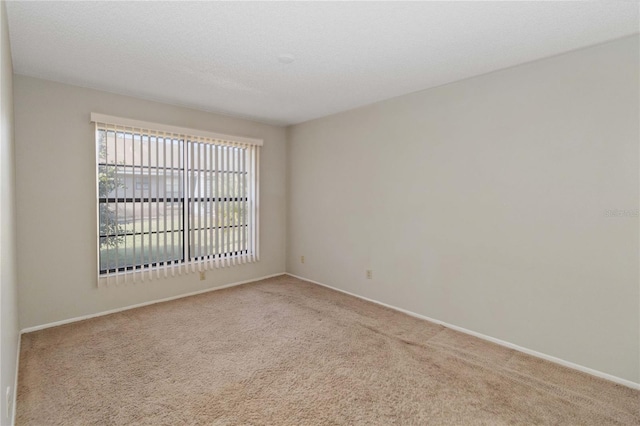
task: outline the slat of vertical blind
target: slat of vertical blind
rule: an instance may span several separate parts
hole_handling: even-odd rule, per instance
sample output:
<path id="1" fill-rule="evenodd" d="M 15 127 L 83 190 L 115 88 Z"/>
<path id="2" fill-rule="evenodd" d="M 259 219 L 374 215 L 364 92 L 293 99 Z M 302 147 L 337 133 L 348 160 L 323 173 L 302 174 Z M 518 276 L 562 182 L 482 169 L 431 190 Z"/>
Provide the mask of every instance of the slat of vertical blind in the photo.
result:
<path id="1" fill-rule="evenodd" d="M 254 217 L 254 224 L 255 228 L 256 242 L 253 248 L 256 254 L 255 258 L 258 262 L 260 259 L 260 217 L 258 214 L 258 210 L 260 207 L 260 151 L 257 146 L 253 146 L 253 151 L 256 158 L 256 168 L 254 172 L 256 177 L 254 182 L 255 188 L 255 206 L 253 215 Z"/>
<path id="2" fill-rule="evenodd" d="M 151 175 L 151 166 L 152 162 L 151 149 L 151 131 L 147 138 L 147 155 L 148 159 L 147 166 L 147 183 L 146 187 L 147 197 L 148 202 L 147 203 L 148 214 L 147 219 L 148 245 L 147 249 L 148 255 L 148 260 L 147 264 L 146 269 L 148 273 L 148 278 L 151 280 L 153 277 L 151 266 L 152 262 L 152 249 L 153 245 L 152 242 L 151 223 L 152 212 Z M 146 191 L 145 190 L 144 180 L 142 186 L 142 192 Z"/>
<path id="3" fill-rule="evenodd" d="M 170 135 L 168 140 L 166 136 L 162 146 L 163 152 L 163 180 L 162 193 L 164 202 L 163 203 L 163 215 L 164 229 L 165 233 L 163 235 L 163 262 L 168 262 L 167 251 L 167 245 L 168 241 L 167 234 L 167 190 L 166 192 L 167 184 L 167 159 L 166 150 L 168 142 L 171 140 L 172 135 Z M 168 274 L 168 268 L 164 267 L 164 277 L 167 278 Z"/>
<path id="4" fill-rule="evenodd" d="M 116 127 L 115 131 L 114 146 L 114 164 L 116 164 L 115 169 L 115 221 L 114 232 L 117 231 L 119 222 L 119 207 L 118 198 L 119 194 L 118 163 L 118 133 L 119 127 Z M 119 262 L 120 240 L 119 236 L 116 236 L 115 241 L 115 251 L 114 255 L 115 259 L 115 271 L 117 272 L 119 268 Z M 116 274 L 114 274 L 116 284 L 119 284 L 118 280 L 119 276 Z"/>
<path id="5" fill-rule="evenodd" d="M 191 237 L 190 246 L 191 250 L 189 254 L 189 260 L 191 263 L 191 272 L 196 272 L 195 253 L 195 241 L 196 233 L 194 227 L 196 215 L 196 209 L 195 196 L 196 184 L 195 161 L 195 154 L 196 148 L 193 143 L 193 141 L 189 144 L 190 152 L 189 158 L 191 170 L 191 180 L 189 183 L 189 194 L 191 202 Z"/>
<path id="6" fill-rule="evenodd" d="M 244 191 L 246 200 L 245 207 L 244 216 L 245 226 L 244 230 L 245 246 L 245 262 L 250 262 L 249 252 L 250 248 L 249 235 L 249 229 L 250 199 L 249 190 L 250 186 L 249 171 L 249 151 L 250 147 L 245 147 L 244 163 L 245 183 L 245 187 Z"/>
<path id="7" fill-rule="evenodd" d="M 127 163 L 127 135 L 126 131 L 123 135 L 123 140 L 122 161 L 123 165 L 122 167 L 124 176 L 124 189 L 123 187 L 124 196 L 127 197 L 126 175 Z M 125 272 L 128 265 L 128 246 L 127 242 L 128 238 L 124 237 L 124 256 L 123 267 L 125 268 Z M 126 227 L 128 224 L 127 204 L 123 205 L 123 211 L 124 217 L 122 221 Z M 128 274 L 124 274 L 124 283 L 127 284 L 128 280 Z"/>
<path id="8" fill-rule="evenodd" d="M 211 270 L 214 266 L 214 259 L 215 253 L 213 249 L 213 234 L 214 230 L 213 211 L 214 200 L 215 194 L 213 188 L 213 162 L 212 164 L 213 156 L 213 144 L 206 144 L 207 150 L 207 160 L 209 175 L 208 183 L 209 187 L 207 209 L 209 221 L 208 240 L 208 265 Z"/>
<path id="9" fill-rule="evenodd" d="M 156 156 L 155 167 L 155 176 L 156 174 L 155 183 L 155 193 L 156 201 L 155 206 L 156 210 L 155 231 L 156 240 L 155 253 L 155 265 L 156 277 L 160 279 L 160 270 L 159 266 L 160 262 L 160 234 L 159 230 L 160 222 L 160 217 L 159 194 L 160 196 L 159 185 L 160 180 L 159 175 L 159 156 L 161 136 L 158 134 L 155 139 L 156 143 L 156 147 L 155 152 Z M 150 190 L 153 186 L 150 181 Z"/>
<path id="10" fill-rule="evenodd" d="M 202 237 L 202 262 L 203 270 L 208 270 L 209 251 L 208 249 L 209 245 L 208 230 L 209 225 L 208 216 L 209 195 L 208 176 L 208 170 L 209 168 L 207 160 L 207 144 L 202 141 L 200 142 L 202 159 L 202 194 L 203 199 L 200 211 L 203 223 L 203 227 L 201 231 Z"/>
<path id="11" fill-rule="evenodd" d="M 138 179 L 140 183 L 140 195 L 142 196 L 143 185 L 144 179 L 144 145 L 144 132 L 141 132 L 140 137 L 140 173 Z M 141 200 L 140 205 L 140 232 L 144 232 L 144 221 L 145 213 L 144 204 Z M 144 263 L 145 255 L 145 251 L 144 234 L 141 234 L 140 242 L 141 260 L 142 266 Z M 144 265 L 140 268 L 140 278 L 144 283 L 145 277 L 144 270 Z M 137 187 L 138 186 L 134 186 L 134 193 L 138 194 Z"/>
<path id="12" fill-rule="evenodd" d="M 98 123 L 94 123 L 94 131 L 95 143 L 94 147 L 95 167 L 95 186 L 97 207 L 96 212 L 96 220 L 98 232 L 97 239 L 98 244 L 97 257 L 96 262 L 97 260 L 98 278 L 97 283 L 98 287 L 101 287 L 103 283 L 99 278 L 101 273 L 102 267 L 101 261 L 103 241 L 101 234 L 101 225 L 102 221 L 100 213 L 101 213 L 100 190 L 100 180 L 101 176 L 100 171 L 100 163 L 101 158 L 100 154 L 101 150 L 101 133 Z"/>
<path id="13" fill-rule="evenodd" d="M 250 179 L 247 178 L 245 192 L 247 199 L 245 215 L 245 220 L 247 225 L 245 229 L 246 245 L 247 250 L 245 255 L 245 259 L 247 262 L 251 262 L 250 252 L 251 248 L 251 240 L 249 232 L 251 228 L 251 196 L 250 192 L 251 188 L 251 184 Z M 251 146 L 246 147 L 245 154 L 245 173 L 249 173 L 250 169 L 251 159 Z"/>
<path id="14" fill-rule="evenodd" d="M 194 237 L 192 242 L 193 246 L 193 251 L 191 255 L 194 260 L 194 264 L 197 270 L 201 270 L 201 263 L 197 261 L 199 256 L 200 234 L 199 234 L 201 225 L 200 222 L 200 216 L 198 213 L 199 203 L 198 199 L 200 190 L 199 181 L 199 172 L 197 171 L 199 168 L 199 157 L 198 153 L 199 145 L 192 140 L 193 151 L 192 166 L 194 173 L 194 179 L 192 183 L 193 199 L 193 215 L 194 219 L 192 224 Z"/>
<path id="15" fill-rule="evenodd" d="M 229 147 L 230 161 L 228 170 L 229 186 L 229 208 L 230 212 L 227 221 L 227 230 L 229 237 L 229 244 L 228 248 L 229 256 L 229 265 L 235 265 L 234 246 L 234 230 L 235 232 L 234 223 L 235 210 L 234 177 L 234 170 L 235 162 L 234 158 L 235 150 L 233 146 Z"/>
<path id="16" fill-rule="evenodd" d="M 237 196 L 239 201 L 238 205 L 237 220 L 237 260 L 238 264 L 243 264 L 243 256 L 242 239 L 243 227 L 242 210 L 244 203 L 242 193 L 242 155 L 243 151 L 242 147 L 238 146 L 237 149 L 238 166 L 237 169 L 236 177 L 238 189 L 237 190 Z"/>
<path id="17" fill-rule="evenodd" d="M 251 163 L 252 165 L 252 147 L 247 147 L 247 164 L 246 168 L 247 172 L 247 200 L 248 198 L 247 207 L 247 224 L 248 224 L 246 233 L 247 237 L 247 262 L 251 262 L 254 260 L 252 258 L 253 242 L 251 234 L 251 230 L 253 229 L 253 224 L 252 205 L 253 201 L 252 188 L 253 187 L 251 178 L 252 174 Z"/>
<path id="18" fill-rule="evenodd" d="M 196 157 L 196 162 L 195 166 L 196 172 L 196 185 L 195 185 L 197 197 L 197 205 L 195 213 L 197 218 L 196 231 L 196 235 L 197 247 L 195 257 L 198 269 L 198 271 L 202 272 L 202 262 L 200 261 L 202 254 L 202 215 L 200 214 L 202 210 L 202 180 L 201 163 L 202 157 L 200 154 L 200 144 L 196 141 L 194 145 Z"/>
<path id="19" fill-rule="evenodd" d="M 230 249 L 232 264 L 235 265 L 237 260 L 237 240 L 236 236 L 237 230 L 237 216 L 236 214 L 238 206 L 237 193 L 237 147 L 232 145 L 231 150 L 232 156 L 231 163 L 232 161 L 231 168 L 232 172 L 230 173 L 231 183 L 232 212 L 230 217 L 231 243 Z"/>
<path id="20" fill-rule="evenodd" d="M 249 223 L 249 207 L 250 203 L 249 186 L 249 182 L 246 178 L 248 170 L 249 164 L 249 157 L 250 147 L 245 145 L 243 155 L 243 168 L 244 184 L 243 195 L 246 200 L 244 204 L 243 221 L 243 233 L 244 245 L 243 247 L 244 251 L 243 258 L 245 263 L 250 261 L 249 254 L 249 249 L 250 245 L 249 240 L 249 236 L 247 232 L 250 226 Z"/>
<path id="21" fill-rule="evenodd" d="M 175 139 L 172 138 L 171 142 L 169 146 L 170 152 L 169 160 L 170 174 L 170 191 L 169 195 L 170 201 L 170 209 L 171 215 L 170 224 L 172 232 L 170 233 L 171 237 L 171 259 L 170 263 L 171 269 L 171 275 L 175 277 L 175 228 L 175 206 L 174 202 L 175 196 L 175 188 L 174 186 L 175 182 L 174 169 L 175 165 L 174 160 L 174 156 L 175 146 L 174 148 Z"/>
<path id="22" fill-rule="evenodd" d="M 202 166 L 201 171 L 201 176 L 202 190 L 201 194 L 202 200 L 199 212 L 202 219 L 203 225 L 201 231 L 202 242 L 201 261 L 202 269 L 206 271 L 208 268 L 208 228 L 207 230 L 208 219 L 206 214 L 208 205 L 207 165 L 206 158 L 206 146 L 203 142 L 199 143 L 200 149 L 201 160 L 200 162 Z"/>
<path id="23" fill-rule="evenodd" d="M 241 209 L 241 221 L 240 219 L 241 227 L 241 263 L 246 263 L 246 253 L 245 249 L 246 241 L 246 199 L 246 181 L 245 177 L 246 157 L 246 149 L 244 146 L 241 151 L 241 172 L 240 176 L 241 180 L 241 196 L 243 201 Z"/>
<path id="24" fill-rule="evenodd" d="M 200 225 L 199 220 L 199 215 L 197 215 L 197 209 L 198 203 L 197 199 L 199 190 L 199 179 L 197 170 L 199 166 L 197 162 L 198 157 L 197 153 L 198 145 L 191 139 L 192 149 L 192 163 L 191 165 L 193 173 L 193 179 L 191 183 L 191 187 L 193 204 L 192 213 L 193 217 L 192 224 L 193 233 L 191 258 L 195 269 L 193 270 L 199 270 L 200 263 L 196 260 L 198 256 L 199 232 Z"/>
<path id="25" fill-rule="evenodd" d="M 111 257 L 110 242 L 108 237 L 105 237 L 105 243 L 106 247 L 103 265 L 104 264 L 107 276 L 106 277 L 106 284 L 109 285 L 111 277 L 111 270 L 110 266 L 111 262 Z M 108 140 L 109 134 L 107 130 L 105 130 L 104 135 L 104 139 L 102 139 L 104 143 L 104 152 L 102 157 L 105 163 L 109 163 L 108 159 L 110 154 L 109 148 L 109 144 Z M 111 207 L 109 202 L 106 202 L 102 212 L 108 213 Z M 107 173 L 108 167 L 104 166 L 103 172 Z M 103 218 L 107 223 L 110 218 L 108 215 L 106 218 Z M 108 228 L 109 227 L 105 227 L 107 235 L 109 233 Z M 107 193 L 106 195 L 107 197 L 111 194 Z"/>
<path id="26" fill-rule="evenodd" d="M 136 282 L 137 278 L 136 269 L 136 261 L 137 257 L 136 242 L 136 205 L 137 204 L 133 203 L 132 208 L 132 231 L 134 235 L 132 239 L 133 263 L 133 270 L 132 279 L 135 284 Z M 131 158 L 132 156 L 131 165 L 132 163 L 131 174 L 132 178 L 131 179 L 132 188 L 131 192 L 132 196 L 135 196 L 136 162 L 135 137 L 136 133 L 134 131 L 132 134 L 131 147 Z"/>
<path id="27" fill-rule="evenodd" d="M 203 236 L 202 229 L 204 225 L 202 214 L 202 198 L 204 195 L 202 184 L 202 171 L 204 167 L 202 160 L 203 160 L 202 151 L 202 144 L 196 141 L 196 145 L 198 154 L 198 177 L 197 181 L 198 195 L 199 199 L 197 212 L 198 216 L 198 250 L 197 259 L 199 259 L 198 266 L 201 273 L 203 270 L 202 253 L 203 255 Z"/>
<path id="28" fill-rule="evenodd" d="M 231 172 L 229 173 L 230 179 L 231 201 L 231 214 L 229 218 L 229 227 L 231 244 L 229 250 L 231 259 L 231 264 L 235 265 L 237 260 L 236 253 L 236 211 L 237 207 L 236 190 L 236 147 L 232 145 L 230 149 L 231 153 Z"/>
<path id="29" fill-rule="evenodd" d="M 221 155 L 220 174 L 220 179 L 221 183 L 220 194 L 219 193 L 221 207 L 219 227 L 220 239 L 221 243 L 220 250 L 221 267 L 226 267 L 227 238 L 225 225 L 226 223 L 227 211 L 228 203 L 225 202 L 227 195 L 227 174 L 225 171 L 227 167 L 227 149 L 223 146 L 220 151 Z"/>
<path id="30" fill-rule="evenodd" d="M 229 252 L 230 240 L 230 236 L 229 219 L 231 211 L 230 206 L 230 180 L 229 176 L 230 162 L 230 151 L 229 146 L 224 146 L 222 149 L 224 162 L 221 169 L 222 185 L 222 191 L 220 195 L 223 211 L 221 215 L 221 222 L 219 230 L 223 239 L 221 250 L 221 254 L 223 262 L 223 266 L 225 267 L 230 265 L 230 256 Z"/>
<path id="31" fill-rule="evenodd" d="M 186 263 L 187 237 L 188 233 L 186 223 L 185 209 L 187 205 L 186 193 L 187 175 L 186 157 L 185 153 L 186 149 L 186 136 L 181 139 L 179 146 L 179 162 L 181 170 L 183 171 L 180 182 L 180 194 L 182 202 L 180 211 L 179 212 L 179 218 L 182 230 L 181 234 L 182 240 L 181 246 L 182 248 L 182 259 L 179 264 L 178 271 L 180 276 L 186 267 Z"/>
<path id="32" fill-rule="evenodd" d="M 100 126 L 96 122 L 96 136 L 97 140 L 96 165 L 97 171 L 96 180 L 97 178 L 96 186 L 98 201 L 101 196 L 102 185 L 102 178 L 101 173 L 105 172 L 99 165 L 103 159 L 107 163 L 108 144 L 107 139 L 108 135 L 106 129 L 98 127 Z M 107 270 L 104 282 L 108 285 L 110 276 L 108 267 L 109 261 L 108 239 L 106 236 L 101 242 L 101 238 L 99 234 L 98 239 L 98 246 L 99 250 L 98 259 L 99 270 L 103 269 L 102 264 L 107 265 L 106 270 Z M 109 206 L 107 202 L 104 208 L 99 203 L 97 215 L 98 219 L 98 229 L 100 230 L 100 224 L 106 219 L 102 217 L 102 212 L 108 210 Z M 103 241 L 106 248 L 104 251 L 104 259 L 101 258 L 103 254 L 101 249 L 103 245 Z"/>
<path id="33" fill-rule="evenodd" d="M 236 207 L 233 212 L 233 247 L 234 259 L 236 264 L 240 264 L 240 223 L 238 220 L 240 217 L 240 175 L 240 150 L 236 145 L 233 149 L 234 153 L 234 158 L 233 162 L 235 163 L 233 177 L 233 193 L 236 201 L 235 202 Z"/>
<path id="34" fill-rule="evenodd" d="M 253 220 L 252 235 L 252 241 L 253 245 L 252 252 L 252 261 L 256 262 L 257 258 L 257 254 L 255 248 L 257 241 L 257 236 L 255 231 L 257 226 L 257 218 L 255 214 L 256 208 L 257 188 L 254 182 L 252 185 L 252 200 L 251 211 Z M 255 177 L 257 164 L 256 147 L 252 147 L 252 173 Z"/>
<path id="35" fill-rule="evenodd" d="M 220 235 L 218 227 L 220 223 L 219 216 L 219 204 L 220 190 L 219 179 L 220 175 L 219 170 L 220 170 L 219 159 L 219 145 L 214 145 L 212 149 L 213 150 L 214 158 L 213 165 L 215 177 L 214 178 L 214 192 L 215 196 L 214 207 L 214 215 L 215 219 L 214 223 L 215 235 L 214 247 L 215 263 L 216 268 L 220 267 L 220 258 L 219 254 L 220 252 L 219 237 Z"/>
<path id="36" fill-rule="evenodd" d="M 207 144 L 201 141 L 202 162 L 203 166 L 202 172 L 203 178 L 202 180 L 203 184 L 203 195 L 204 199 L 202 204 L 201 213 L 204 225 L 202 231 L 203 243 L 202 262 L 203 268 L 205 271 L 209 269 L 209 241 L 208 234 L 209 220 L 208 215 L 210 191 L 208 182 L 209 172 Z"/>
<path id="37" fill-rule="evenodd" d="M 238 263 L 240 264 L 244 263 L 244 253 L 242 241 L 243 241 L 243 234 L 244 230 L 243 221 L 244 223 L 243 214 L 244 199 L 243 192 L 243 155 L 244 151 L 243 147 L 238 147 L 238 169 L 237 173 L 238 189 L 238 198 L 241 200 L 239 204 L 238 217 Z"/>
<path id="38" fill-rule="evenodd" d="M 231 149 L 228 145 L 226 148 L 227 153 L 226 157 L 227 161 L 227 164 L 225 168 L 226 172 L 225 175 L 227 182 L 225 190 L 227 203 L 225 203 L 227 208 L 227 214 L 225 218 L 225 233 L 227 240 L 225 246 L 225 254 L 227 261 L 225 266 L 231 266 L 231 228 L 229 227 L 231 215 L 231 207 L 232 203 L 230 202 L 231 194 L 231 172 L 229 171 L 231 168 Z"/>
<path id="39" fill-rule="evenodd" d="M 238 147 L 238 170 L 237 174 L 238 186 L 238 197 L 240 201 L 239 205 L 238 216 L 237 223 L 238 221 L 238 260 L 239 264 L 244 263 L 244 250 L 243 243 L 244 223 L 243 212 L 245 203 L 244 199 L 243 186 L 243 182 L 244 176 L 243 171 L 244 147 Z"/>
<path id="40" fill-rule="evenodd" d="M 259 218 L 256 212 L 258 210 L 259 202 L 259 190 L 258 186 L 254 183 L 254 209 L 253 207 L 254 215 L 254 254 L 255 261 L 259 261 L 259 253 L 257 247 L 259 243 Z M 258 149 L 257 146 L 254 150 L 254 174 L 257 176 L 259 173 L 259 158 L 257 154 Z"/>

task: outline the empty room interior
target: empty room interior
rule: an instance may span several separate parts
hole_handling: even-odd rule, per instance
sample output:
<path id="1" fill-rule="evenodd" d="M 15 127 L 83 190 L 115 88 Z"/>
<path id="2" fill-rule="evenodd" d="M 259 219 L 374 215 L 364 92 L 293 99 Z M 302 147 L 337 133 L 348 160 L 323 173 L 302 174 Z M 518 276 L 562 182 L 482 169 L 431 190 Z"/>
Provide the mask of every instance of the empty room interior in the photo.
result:
<path id="1" fill-rule="evenodd" d="M 1 0 L 0 299 L 0 425 L 640 425 L 640 1 L 607 2 L 41 2 Z"/>

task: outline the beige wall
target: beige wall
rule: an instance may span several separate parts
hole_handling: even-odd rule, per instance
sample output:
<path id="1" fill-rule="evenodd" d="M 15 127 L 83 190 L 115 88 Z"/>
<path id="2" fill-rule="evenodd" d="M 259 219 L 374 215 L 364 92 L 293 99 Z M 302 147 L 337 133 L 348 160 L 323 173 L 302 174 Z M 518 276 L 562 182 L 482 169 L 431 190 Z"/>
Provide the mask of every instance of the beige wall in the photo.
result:
<path id="1" fill-rule="evenodd" d="M 0 5 L 0 27 L 1 77 L 0 96 L 1 100 L 0 155 L 0 333 L 1 337 L 0 344 L 0 389 L 1 393 L 0 404 L 0 425 L 11 424 L 7 413 L 5 394 L 7 387 L 11 387 L 12 395 L 14 385 L 18 336 L 17 289 L 16 263 L 15 203 L 14 131 L 13 127 L 12 64 L 4 0 Z"/>
<path id="2" fill-rule="evenodd" d="M 89 314 L 283 272 L 285 267 L 285 128 L 277 127 L 219 115 L 16 75 L 14 81 L 17 188 L 19 308 L 21 326 L 24 328 Z M 94 134 L 88 116 L 93 112 L 216 132 L 264 139 L 261 160 L 261 262 L 207 272 L 207 279 L 203 281 L 195 274 L 119 287 L 98 289 L 96 283 L 96 252 Z"/>
<path id="3" fill-rule="evenodd" d="M 639 166 L 638 37 L 631 37 L 401 97 L 290 127 L 288 151 L 288 272 L 629 380 L 640 383 L 638 238 Z M 631 217 L 607 217 L 608 209 L 631 210 Z M 366 269 L 373 270 L 373 280 L 365 279 Z"/>

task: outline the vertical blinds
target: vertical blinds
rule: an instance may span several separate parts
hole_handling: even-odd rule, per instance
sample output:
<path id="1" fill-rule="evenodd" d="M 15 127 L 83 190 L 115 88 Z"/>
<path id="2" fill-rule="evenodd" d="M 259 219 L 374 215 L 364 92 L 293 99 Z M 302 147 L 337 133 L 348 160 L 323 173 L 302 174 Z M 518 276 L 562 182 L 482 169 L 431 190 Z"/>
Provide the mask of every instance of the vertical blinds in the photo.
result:
<path id="1" fill-rule="evenodd" d="M 99 285 L 117 284 L 132 281 L 159 278 L 259 261 L 259 152 L 262 141 L 147 123 L 92 113 L 96 139 L 98 214 L 98 245 Z"/>

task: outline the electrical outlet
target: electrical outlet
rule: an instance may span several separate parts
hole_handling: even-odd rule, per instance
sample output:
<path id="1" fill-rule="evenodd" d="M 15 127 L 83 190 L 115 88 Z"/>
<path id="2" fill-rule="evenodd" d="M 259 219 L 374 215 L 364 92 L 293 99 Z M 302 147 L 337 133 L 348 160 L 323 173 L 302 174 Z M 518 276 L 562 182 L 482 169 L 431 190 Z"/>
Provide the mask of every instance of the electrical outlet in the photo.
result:
<path id="1" fill-rule="evenodd" d="M 8 420 L 11 416 L 13 399 L 12 396 L 11 387 L 7 387 L 6 390 L 6 404 L 5 402 L 6 411 L 5 415 Z"/>
<path id="2" fill-rule="evenodd" d="M 303 265 L 305 262 L 305 257 L 303 254 L 300 258 L 300 261 Z"/>
<path id="3" fill-rule="evenodd" d="M 368 279 L 372 279 L 372 270 L 367 270 L 366 273 L 366 278 Z"/>
<path id="4" fill-rule="evenodd" d="M 205 280 L 206 277 L 205 272 L 206 271 L 200 271 L 200 279 L 201 281 Z"/>

